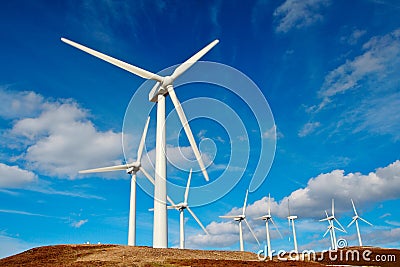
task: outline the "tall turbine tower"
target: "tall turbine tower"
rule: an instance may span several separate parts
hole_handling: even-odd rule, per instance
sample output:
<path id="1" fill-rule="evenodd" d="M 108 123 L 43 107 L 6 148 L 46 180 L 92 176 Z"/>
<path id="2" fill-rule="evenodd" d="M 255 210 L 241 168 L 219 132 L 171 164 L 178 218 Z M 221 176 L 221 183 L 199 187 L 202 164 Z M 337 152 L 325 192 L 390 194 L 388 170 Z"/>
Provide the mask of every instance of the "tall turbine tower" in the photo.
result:
<path id="1" fill-rule="evenodd" d="M 287 220 L 288 218 L 289 229 L 291 224 L 292 225 L 292 229 L 294 245 L 294 249 L 295 253 L 298 253 L 298 249 L 296 233 L 295 228 L 295 219 L 299 218 L 298 217 L 294 215 L 290 215 L 290 211 L 289 200 L 288 198 L 288 215 Z"/>
<path id="2" fill-rule="evenodd" d="M 245 215 L 247 200 L 248 195 L 248 191 L 247 189 L 242 212 L 242 214 L 238 215 L 231 215 L 219 216 L 220 218 L 224 218 L 233 219 L 233 220 L 238 222 L 239 223 L 239 227 L 240 247 L 240 251 L 244 251 L 243 231 L 242 226 L 242 221 L 244 221 L 255 239 L 257 242 L 259 246 L 260 244 L 257 238 L 249 224 L 247 220 L 246 219 L 246 215 Z"/>
<path id="3" fill-rule="evenodd" d="M 201 222 L 188 205 L 188 198 L 191 179 L 192 172 L 191 168 L 190 171 L 184 196 L 184 201 L 178 204 L 170 206 L 167 207 L 170 209 L 176 209 L 179 211 L 180 215 L 180 249 L 184 249 L 185 247 L 185 241 L 184 222 L 185 224 L 184 217 L 184 210 L 187 209 L 188 211 L 192 216 L 207 235 L 209 234 L 208 232 Z"/>
<path id="4" fill-rule="evenodd" d="M 269 224 L 269 222 L 270 220 L 275 227 L 281 237 L 283 237 L 282 236 L 277 227 L 275 223 L 272 218 L 271 213 L 271 208 L 270 197 L 270 193 L 268 196 L 268 214 L 255 219 L 260 219 L 265 221 L 266 227 L 267 248 L 267 255 L 272 261 L 272 251 L 270 239 Z"/>
<path id="5" fill-rule="evenodd" d="M 81 50 L 121 68 L 136 75 L 146 79 L 151 79 L 157 82 L 149 94 L 149 100 L 153 102 L 157 102 L 157 118 L 156 141 L 156 156 L 155 179 L 154 204 L 153 246 L 156 248 L 166 248 L 168 244 L 167 209 L 166 204 L 167 191 L 166 174 L 166 150 L 165 103 L 166 96 L 169 95 L 177 112 L 183 127 L 201 170 L 202 170 L 205 180 L 208 181 L 209 177 L 199 151 L 186 117 L 174 90 L 173 85 L 174 80 L 185 72 L 219 42 L 218 39 L 212 42 L 175 69 L 171 76 L 167 76 L 163 77 L 157 74 L 148 71 L 111 57 L 79 44 L 64 38 L 61 38 L 62 41 Z"/>
<path id="6" fill-rule="evenodd" d="M 359 216 L 356 210 L 353 200 L 351 199 L 352 204 L 355 215 L 351 218 L 353 219 L 347 227 L 349 227 L 354 223 L 355 223 L 357 231 L 359 243 L 360 246 L 363 246 L 360 233 L 358 222 L 358 218 L 359 219 L 363 221 L 371 226 L 372 226 L 372 224 Z"/>
<path id="7" fill-rule="evenodd" d="M 335 229 L 346 233 L 345 229 L 344 228 L 340 222 L 336 219 L 335 214 L 334 203 L 334 199 L 332 199 L 332 211 L 331 209 L 332 214 L 330 217 L 325 210 L 326 216 L 327 217 L 320 220 L 318 221 L 328 221 L 329 224 L 328 229 L 330 231 L 332 248 L 334 250 L 338 249 L 337 248 L 337 243 Z M 340 229 L 334 226 L 334 222 L 335 222 L 342 228 Z M 326 234 L 325 232 L 324 237 Z"/>

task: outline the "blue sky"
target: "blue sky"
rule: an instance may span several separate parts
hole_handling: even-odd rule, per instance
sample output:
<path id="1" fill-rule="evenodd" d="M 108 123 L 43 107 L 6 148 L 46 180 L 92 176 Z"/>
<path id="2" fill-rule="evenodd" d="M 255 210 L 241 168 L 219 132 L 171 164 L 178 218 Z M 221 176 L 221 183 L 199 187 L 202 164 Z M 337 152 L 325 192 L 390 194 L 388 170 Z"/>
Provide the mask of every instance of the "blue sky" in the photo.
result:
<path id="1" fill-rule="evenodd" d="M 198 205 L 192 208 L 212 235 L 206 237 L 194 220 L 187 215 L 186 230 L 188 247 L 210 249 L 238 249 L 238 229 L 236 225 L 217 216 L 238 212 L 262 151 L 260 143 L 276 144 L 275 156 L 269 174 L 257 190 L 249 194 L 247 215 L 259 239 L 263 242 L 265 234 L 262 223 L 252 219 L 266 212 L 266 195 L 272 193 L 272 212 L 283 235 L 283 240 L 274 232 L 272 245 L 277 249 L 292 249 L 287 222 L 287 199 L 290 198 L 292 212 L 300 217 L 296 223 L 300 249 L 325 249 L 331 242 L 322 236 L 327 225 L 318 221 L 330 207 L 330 201 L 334 197 L 339 220 L 346 225 L 352 220 L 350 197 L 354 199 L 360 214 L 375 226 L 360 225 L 365 245 L 400 247 L 400 151 L 400 30 L 399 5 L 397 1 L 373 0 L 339 1 L 319 0 L 287 1 L 183 1 L 138 1 L 130 3 L 121 1 L 17 1 L 3 2 L 0 11 L 0 31 L 2 35 L 0 46 L 0 135 L 0 258 L 36 246 L 54 244 L 93 242 L 126 244 L 129 189 L 129 177 L 124 173 L 88 176 L 78 175 L 77 170 L 123 163 L 124 157 L 121 141 L 122 133 L 129 138 L 124 147 L 128 159 L 135 158 L 137 143 L 147 116 L 142 110 L 148 107 L 151 120 L 146 146 L 149 169 L 154 149 L 155 123 L 155 107 L 144 97 L 142 107 L 130 110 L 126 119 L 138 117 L 137 126 L 123 128 L 125 112 L 134 94 L 149 88 L 142 79 L 99 60 L 61 42 L 60 38 L 65 37 L 135 65 L 156 72 L 182 62 L 215 38 L 221 41 L 203 59 L 233 67 L 250 78 L 262 92 L 272 112 L 275 124 L 267 117 L 267 128 L 257 129 L 257 121 L 250 108 L 261 99 L 255 94 L 245 102 L 219 86 L 186 85 L 176 89 L 176 93 L 189 117 L 219 114 L 226 124 L 202 118 L 194 119 L 191 124 L 197 142 L 204 140 L 203 152 L 210 162 L 209 172 L 211 181 L 217 181 L 229 165 L 230 152 L 240 153 L 243 147 L 230 134 L 230 115 L 219 110 L 224 102 L 243 124 L 247 135 L 239 140 L 250 144 L 248 164 L 244 167 L 232 166 L 232 177 L 242 172 L 235 187 L 214 202 L 200 188 L 206 184 L 199 173 L 194 173 L 192 198 Z M 167 112 L 171 114 L 167 135 L 172 160 L 176 167 L 168 165 L 169 180 L 181 187 L 185 185 L 188 169 L 178 152 L 177 146 L 190 158 L 191 152 L 173 109 L 171 101 L 167 98 Z M 138 245 L 152 245 L 152 198 L 141 188 L 138 192 Z M 173 247 L 179 244 L 178 212 L 169 211 L 169 245 Z M 218 99 L 218 108 L 195 106 L 201 98 Z M 245 229 L 245 250 L 257 251 L 258 247 Z M 356 245 L 355 228 L 348 228 L 348 234 L 342 235 L 350 245 Z M 182 191 L 176 190 L 170 194 L 178 203 Z M 268 145 L 264 148 L 273 154 L 273 147 Z M 268 160 L 263 166 L 268 169 Z"/>

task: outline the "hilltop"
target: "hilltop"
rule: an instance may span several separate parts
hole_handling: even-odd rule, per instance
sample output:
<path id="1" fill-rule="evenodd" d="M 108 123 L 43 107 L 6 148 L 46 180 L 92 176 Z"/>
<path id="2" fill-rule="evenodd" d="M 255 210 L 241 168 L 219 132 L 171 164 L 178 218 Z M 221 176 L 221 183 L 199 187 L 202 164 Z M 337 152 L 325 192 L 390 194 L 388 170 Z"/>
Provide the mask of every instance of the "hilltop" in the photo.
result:
<path id="1" fill-rule="evenodd" d="M 221 266 L 273 266 L 325 266 L 325 264 L 332 264 L 337 262 L 322 261 L 324 264 L 314 262 L 294 261 L 287 262 L 283 261 L 263 262 L 259 261 L 256 254 L 249 252 L 220 251 L 191 250 L 187 249 L 183 250 L 170 248 L 166 249 L 159 249 L 148 247 L 135 247 L 116 245 L 57 245 L 34 248 L 19 254 L 2 259 L 0 259 L 0 266 L 5 266 L 9 267 L 18 266 L 120 266 Z M 397 260 L 400 256 L 400 250 L 387 250 L 383 251 L 375 248 L 374 253 L 396 254 Z M 397 261 L 390 264 L 381 264 L 381 266 L 397 266 Z M 353 266 L 358 264 L 352 262 Z M 372 266 L 373 262 L 367 264 Z M 362 261 L 357 263 L 361 265 Z"/>

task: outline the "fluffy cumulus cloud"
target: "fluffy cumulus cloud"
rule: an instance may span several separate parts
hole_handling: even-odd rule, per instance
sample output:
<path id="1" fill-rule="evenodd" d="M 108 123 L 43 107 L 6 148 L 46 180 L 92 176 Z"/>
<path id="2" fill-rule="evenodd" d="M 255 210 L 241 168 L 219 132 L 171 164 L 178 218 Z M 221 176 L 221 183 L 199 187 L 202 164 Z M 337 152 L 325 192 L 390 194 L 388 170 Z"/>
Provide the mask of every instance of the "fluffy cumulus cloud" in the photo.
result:
<path id="1" fill-rule="evenodd" d="M 90 115 L 87 110 L 80 107 L 75 101 L 62 99 L 56 100 L 48 100 L 32 92 L 17 92 L 9 91 L 6 92 L 11 110 L 0 114 L 4 118 L 15 118 L 11 129 L 4 133 L 4 137 L 14 142 L 9 143 L 19 143 L 19 147 L 11 147 L 21 152 L 20 161 L 30 169 L 42 174 L 64 178 L 76 178 L 79 170 L 91 167 L 95 167 L 110 163 L 121 157 L 122 153 L 121 144 L 121 133 L 110 131 L 99 131 L 89 119 Z M 22 100 L 27 100 L 29 114 L 23 112 L 19 105 L 26 105 Z"/>
<path id="2" fill-rule="evenodd" d="M 285 33 L 294 28 L 303 28 L 311 25 L 323 19 L 323 16 L 321 14 L 321 10 L 329 5 L 330 1 L 328 0 L 287 0 L 274 11 L 274 16 L 278 24 L 275 31 Z"/>
<path id="3" fill-rule="evenodd" d="M 0 88 L 0 97 L 1 101 L 0 110 L 0 117 L 8 119 L 12 119 L 24 117 L 28 116 L 37 115 L 43 104 L 43 98 L 42 96 L 31 91 L 27 91 L 17 92 L 9 90 L 3 87 L 4 88 Z"/>
<path id="4" fill-rule="evenodd" d="M 21 169 L 17 166 L 11 166 L 1 163 L 0 164 L 0 188 L 23 188 L 28 185 L 32 184 L 36 182 L 38 178 L 37 175 L 32 172 L 25 170 Z"/>
<path id="5" fill-rule="evenodd" d="M 328 173 L 321 174 L 309 180 L 306 187 L 298 189 L 279 201 L 271 198 L 270 202 L 272 214 L 278 219 L 285 219 L 288 214 L 288 200 L 290 200 L 290 206 L 291 214 L 299 215 L 302 220 L 296 225 L 303 232 L 314 232 L 317 228 L 322 234 L 325 230 L 325 226 L 321 224 L 316 223 L 314 219 L 321 219 L 324 215 L 324 210 L 330 211 L 332 198 L 335 198 L 335 211 L 338 216 L 344 212 L 348 212 L 352 210 L 350 198 L 353 198 L 358 209 L 380 201 L 395 199 L 400 195 L 400 159 L 385 167 L 379 168 L 375 171 L 367 174 L 355 173 L 350 173 L 346 174 L 343 170 L 334 170 Z M 205 244 L 212 246 L 217 246 L 226 247 L 238 242 L 238 231 L 237 224 L 230 222 L 216 222 L 214 221 L 205 227 L 210 232 L 210 236 L 202 235 L 197 235 L 189 238 L 190 244 L 194 247 L 200 247 Z M 268 198 L 265 197 L 250 204 L 246 210 L 246 216 L 251 220 L 265 214 L 268 209 Z M 262 223 L 254 220 L 249 222 L 255 226 L 256 235 L 262 240 L 265 233 Z M 397 239 L 398 235 L 397 230 L 388 230 L 381 233 L 383 233 L 393 239 L 393 234 Z M 235 207 L 226 215 L 234 215 L 241 214 L 242 207 Z M 248 242 L 255 242 L 249 233 L 245 236 Z M 377 245 L 379 240 L 374 238 L 371 232 L 369 240 L 374 240 Z M 271 235 L 278 236 L 278 232 L 273 230 Z"/>

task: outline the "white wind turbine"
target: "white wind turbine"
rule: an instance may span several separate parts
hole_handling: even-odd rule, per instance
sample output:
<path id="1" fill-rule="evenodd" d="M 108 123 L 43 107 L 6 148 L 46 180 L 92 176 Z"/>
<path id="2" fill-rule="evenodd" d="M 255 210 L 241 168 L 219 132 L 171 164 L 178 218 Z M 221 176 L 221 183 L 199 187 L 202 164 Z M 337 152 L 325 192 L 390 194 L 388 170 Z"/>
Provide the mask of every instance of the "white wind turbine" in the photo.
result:
<path id="1" fill-rule="evenodd" d="M 275 227 L 281 237 L 283 237 L 282 236 L 275 223 L 272 218 L 271 213 L 271 208 L 270 197 L 270 193 L 268 196 L 268 214 L 255 219 L 260 219 L 265 221 L 266 227 L 267 248 L 267 255 L 272 261 L 272 252 L 270 239 L 269 226 L 269 222 L 270 220 Z"/>
<path id="2" fill-rule="evenodd" d="M 168 206 L 169 209 L 175 209 L 179 211 L 180 215 L 180 249 L 184 249 L 185 247 L 185 243 L 184 222 L 185 224 L 184 217 L 184 210 L 187 209 L 188 211 L 192 216 L 207 235 L 209 234 L 208 232 L 201 222 L 188 205 L 188 198 L 191 179 L 192 173 L 192 169 L 190 169 L 190 171 L 184 196 L 184 201 L 178 204 Z"/>
<path id="3" fill-rule="evenodd" d="M 354 223 L 355 223 L 357 231 L 359 243 L 360 246 L 362 246 L 362 242 L 361 238 L 360 231 L 358 223 L 358 219 L 362 220 L 363 221 L 371 226 L 373 226 L 372 224 L 359 216 L 356 210 L 353 200 L 351 199 L 352 204 L 355 215 L 351 218 L 353 219 L 347 227 L 349 227 Z"/>
<path id="4" fill-rule="evenodd" d="M 299 217 L 295 215 L 290 215 L 290 211 L 289 200 L 288 198 L 288 215 L 287 220 L 288 218 L 289 229 L 291 224 L 292 225 L 292 229 L 294 245 L 294 249 L 295 253 L 298 253 L 298 249 L 296 233 L 295 228 L 295 219 L 296 219 Z"/>
<path id="5" fill-rule="evenodd" d="M 167 211 L 166 204 L 167 191 L 166 174 L 166 150 L 165 103 L 166 96 L 169 95 L 177 112 L 187 137 L 192 148 L 198 163 L 206 181 L 208 181 L 209 177 L 199 151 L 186 117 L 174 90 L 173 85 L 174 80 L 185 72 L 220 41 L 216 39 L 194 55 L 175 69 L 171 76 L 167 76 L 163 77 L 159 75 L 106 55 L 67 39 L 61 38 L 62 41 L 81 50 L 121 68 L 136 75 L 146 79 L 151 79 L 157 82 L 149 94 L 149 100 L 153 102 L 157 102 L 157 118 L 156 141 L 156 155 L 155 178 L 154 205 L 153 245 L 153 247 L 160 248 L 166 248 L 168 244 Z"/>
<path id="6" fill-rule="evenodd" d="M 239 222 L 239 227 L 240 247 L 240 251 L 244 251 L 243 231 L 242 226 L 242 221 L 244 221 L 255 239 L 257 242 L 259 246 L 260 244 L 255 234 L 246 219 L 246 215 L 245 215 L 247 200 L 248 195 L 248 191 L 247 189 L 242 212 L 242 214 L 238 215 L 232 215 L 218 216 L 221 218 L 225 218 L 232 219 Z"/>
<path id="7" fill-rule="evenodd" d="M 337 220 L 335 216 L 334 203 L 334 199 L 332 199 L 332 211 L 331 209 L 332 215 L 330 216 L 328 216 L 328 214 L 325 210 L 326 216 L 327 217 L 320 220 L 318 221 L 328 221 L 329 225 L 327 230 L 324 235 L 325 236 L 329 230 L 329 233 L 330 231 L 332 249 L 335 250 L 337 249 L 337 243 L 335 229 L 346 233 L 345 229 L 344 228 L 341 223 Z M 340 229 L 336 227 L 335 227 L 334 223 L 335 222 L 342 228 Z"/>
<path id="8" fill-rule="evenodd" d="M 328 232 L 330 233 L 331 245 L 331 249 L 336 250 L 337 246 L 337 242 L 335 233 L 335 229 L 339 231 L 344 232 L 346 232 L 341 229 L 336 227 L 335 228 L 333 221 L 327 219 L 330 217 L 325 209 L 326 219 L 327 220 L 328 220 L 328 225 L 329 224 L 326 231 L 323 236 L 324 237 L 326 236 Z"/>

